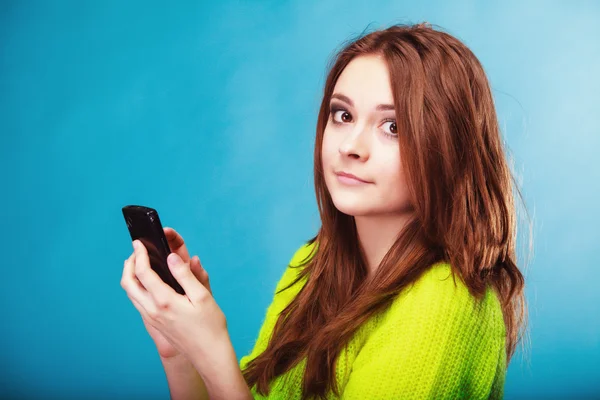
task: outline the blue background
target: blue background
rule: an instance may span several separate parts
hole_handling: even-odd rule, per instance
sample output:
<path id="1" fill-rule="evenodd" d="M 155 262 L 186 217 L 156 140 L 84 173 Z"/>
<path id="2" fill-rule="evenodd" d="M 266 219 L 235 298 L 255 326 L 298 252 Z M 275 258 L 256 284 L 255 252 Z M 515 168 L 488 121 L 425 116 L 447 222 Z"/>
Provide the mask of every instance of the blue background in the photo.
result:
<path id="1" fill-rule="evenodd" d="M 382 1 L 294 1 L 177 3 L 171 6 L 143 1 L 49 2 L 0 2 L 0 152 L 3 277 L 0 284 L 2 322 L 0 390 L 3 396 L 82 398 L 168 398 L 168 388 L 156 350 L 138 314 L 119 285 L 123 262 L 132 249 L 120 208 L 127 204 L 144 204 L 158 209 L 164 224 L 178 230 L 209 272 L 215 296 L 226 315 L 238 359 L 251 349 L 277 281 L 295 249 L 316 232 L 319 222 L 312 183 L 312 157 L 316 119 L 327 62 L 341 43 L 365 30 L 397 23 L 432 22 L 465 42 L 481 60 L 491 81 L 501 123 L 533 222 L 534 252 L 526 252 L 527 242 L 521 242 L 520 259 L 530 261 L 526 270 L 530 320 L 530 342 L 516 354 L 507 374 L 506 398 L 586 398 L 600 395 L 600 295 L 598 276 L 600 168 L 594 157 L 600 147 L 598 94 L 600 90 L 600 2 L 504 2 L 500 5 L 471 1 Z M 527 239 L 525 224 L 519 236 Z"/>

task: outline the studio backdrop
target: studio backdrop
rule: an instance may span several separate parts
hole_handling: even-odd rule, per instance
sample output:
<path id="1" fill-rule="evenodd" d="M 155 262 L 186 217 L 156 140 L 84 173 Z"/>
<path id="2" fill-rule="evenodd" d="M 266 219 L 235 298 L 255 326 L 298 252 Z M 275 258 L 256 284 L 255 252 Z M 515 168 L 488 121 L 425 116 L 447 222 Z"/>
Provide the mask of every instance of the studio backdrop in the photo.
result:
<path id="1" fill-rule="evenodd" d="M 5 1 L 0 4 L 0 88 L 1 260 L 0 398 L 168 398 L 168 387 L 156 349 L 120 283 L 124 259 L 133 251 L 120 207 L 135 203 L 158 209 L 164 225 L 177 229 L 208 271 L 217 303 L 223 309 L 238 359 L 250 351 L 277 282 L 296 248 L 316 233 L 319 223 L 312 178 L 314 135 L 327 64 L 343 43 L 363 32 L 397 23 L 431 22 L 463 41 L 482 62 L 491 84 L 503 134 L 528 210 L 520 219 L 519 259 L 523 262 L 529 311 L 529 337 L 512 361 L 507 374 L 506 398 L 593 398 L 600 394 L 600 294 L 598 276 L 600 167 L 595 157 L 600 147 L 598 94 L 600 90 L 600 3 L 596 2 L 438 1 L 291 1 L 150 2 L 146 1 L 30 2 Z M 533 250 L 528 250 L 528 220 L 532 222 Z"/>

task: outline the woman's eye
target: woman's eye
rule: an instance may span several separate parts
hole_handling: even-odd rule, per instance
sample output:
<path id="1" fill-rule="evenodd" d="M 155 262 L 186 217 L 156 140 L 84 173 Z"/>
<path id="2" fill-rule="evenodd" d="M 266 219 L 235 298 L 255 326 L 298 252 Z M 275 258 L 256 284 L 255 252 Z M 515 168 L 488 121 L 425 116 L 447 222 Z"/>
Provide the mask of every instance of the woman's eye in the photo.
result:
<path id="1" fill-rule="evenodd" d="M 398 132 L 397 129 L 397 125 L 395 120 L 389 120 L 385 122 L 384 123 L 384 127 L 387 123 L 388 125 L 389 131 L 385 129 L 385 133 L 390 136 L 397 136 Z"/>
<path id="2" fill-rule="evenodd" d="M 352 122 L 352 115 L 344 109 L 332 107 L 330 111 L 331 118 L 334 124 L 339 124 Z M 384 127 L 388 123 L 388 128 L 384 130 L 385 135 L 392 137 L 397 137 L 397 133 L 398 134 L 396 121 L 393 119 L 388 119 L 383 122 Z"/>
<path id="3" fill-rule="evenodd" d="M 337 123 L 346 123 L 351 122 L 352 118 L 350 114 L 345 110 L 341 109 L 332 109 L 331 112 L 333 121 Z"/>

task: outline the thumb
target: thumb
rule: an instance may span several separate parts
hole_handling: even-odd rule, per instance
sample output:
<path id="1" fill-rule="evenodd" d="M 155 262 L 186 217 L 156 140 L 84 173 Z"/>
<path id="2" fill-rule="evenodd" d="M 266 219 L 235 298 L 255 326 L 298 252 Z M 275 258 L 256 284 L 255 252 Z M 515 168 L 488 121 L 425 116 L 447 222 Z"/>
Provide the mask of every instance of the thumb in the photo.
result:
<path id="1" fill-rule="evenodd" d="M 167 262 L 172 271 L 175 269 L 178 269 L 185 266 L 185 264 L 183 260 L 178 254 L 173 252 L 172 254 L 171 252 L 167 258 Z"/>
<path id="2" fill-rule="evenodd" d="M 183 262 L 180 256 L 175 253 L 170 253 L 167 259 L 171 272 L 176 280 L 181 286 L 185 292 L 186 296 L 193 302 L 199 299 L 203 292 L 207 290 L 195 276 L 191 270 L 191 266 L 190 263 Z"/>

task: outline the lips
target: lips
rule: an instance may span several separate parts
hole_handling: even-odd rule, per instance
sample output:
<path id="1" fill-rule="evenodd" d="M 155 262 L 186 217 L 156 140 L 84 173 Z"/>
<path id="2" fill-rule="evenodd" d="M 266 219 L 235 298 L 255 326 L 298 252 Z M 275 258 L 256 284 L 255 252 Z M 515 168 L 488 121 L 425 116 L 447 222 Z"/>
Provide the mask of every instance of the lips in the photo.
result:
<path id="1" fill-rule="evenodd" d="M 350 180 L 354 180 L 358 183 L 371 183 L 367 181 L 350 173 L 349 173 L 342 171 L 340 172 L 336 172 L 337 177 L 346 178 Z"/>

